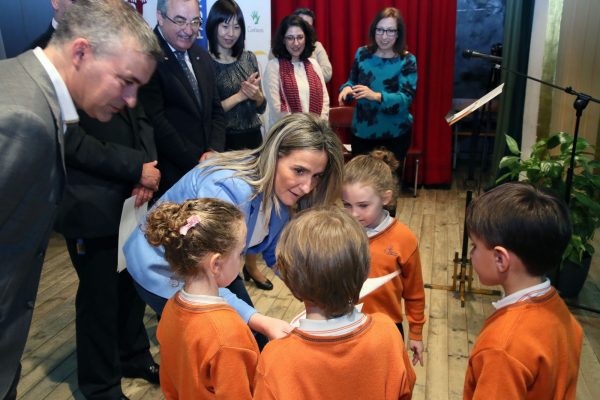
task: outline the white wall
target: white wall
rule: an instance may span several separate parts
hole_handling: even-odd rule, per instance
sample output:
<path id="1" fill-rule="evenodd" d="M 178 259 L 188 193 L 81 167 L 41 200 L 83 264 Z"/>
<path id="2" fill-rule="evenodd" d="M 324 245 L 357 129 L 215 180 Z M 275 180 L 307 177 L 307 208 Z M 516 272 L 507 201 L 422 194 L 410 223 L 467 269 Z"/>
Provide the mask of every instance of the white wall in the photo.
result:
<path id="1" fill-rule="evenodd" d="M 546 30 L 548 18 L 548 14 L 549 0 L 539 0 L 535 2 L 529 58 L 529 62 L 527 74 L 541 80 L 544 54 L 544 46 L 546 38 Z M 522 131 L 522 157 L 525 159 L 529 158 L 532 146 L 536 141 L 541 84 L 528 79 L 527 82 Z"/>
<path id="2" fill-rule="evenodd" d="M 596 97 L 600 97 L 600 37 L 598 33 L 598 22 L 600 18 L 600 2 L 596 0 L 563 1 L 557 0 L 537 0 L 535 4 L 533 29 L 530 49 L 528 75 L 544 79 L 562 87 L 572 86 L 574 90 Z M 524 113 L 522 150 L 525 157 L 529 157 L 531 146 L 538 138 L 563 131 L 574 135 L 575 121 L 575 112 L 572 105 L 575 97 L 560 90 L 544 87 L 540 95 L 541 84 L 529 80 L 527 88 Z M 593 144 L 600 143 L 600 105 L 591 102 L 582 116 L 579 135 Z"/>

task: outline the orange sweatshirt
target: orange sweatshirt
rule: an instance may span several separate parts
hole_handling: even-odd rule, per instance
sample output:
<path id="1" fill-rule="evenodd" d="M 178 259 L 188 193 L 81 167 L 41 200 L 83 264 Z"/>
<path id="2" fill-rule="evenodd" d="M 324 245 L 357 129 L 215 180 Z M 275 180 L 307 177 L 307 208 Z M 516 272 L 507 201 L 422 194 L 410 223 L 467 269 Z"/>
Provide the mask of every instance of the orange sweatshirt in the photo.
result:
<path id="1" fill-rule="evenodd" d="M 314 336 L 296 328 L 288 337 L 269 342 L 261 354 L 256 375 L 254 399 L 280 399 L 293 400 L 322 399 L 332 400 L 363 399 L 410 399 L 416 378 L 398 330 L 389 317 L 381 314 L 367 315 L 367 321 L 349 333 L 336 336 Z"/>
<path id="2" fill-rule="evenodd" d="M 465 379 L 464 390 L 464 399 L 556 399 L 575 399 L 580 356 L 582 345 L 582 329 L 553 287 L 549 292 L 544 295 L 512 304 L 498 310 L 487 319 L 472 350 Z"/>
<path id="3" fill-rule="evenodd" d="M 160 380 L 161 388 L 167 400 L 174 399 L 250 399 L 259 352 L 256 342 L 250 330 L 238 314 L 227 304 L 194 305 L 183 301 L 177 292 L 167 303 L 158 326 L 157 335 L 160 346 L 161 357 Z"/>
<path id="4" fill-rule="evenodd" d="M 369 278 L 379 277 L 393 272 L 399 269 L 401 274 L 361 300 L 364 304 L 362 310 L 365 313 L 381 312 L 388 315 L 394 322 L 399 323 L 403 321 L 402 300 L 404 298 L 406 315 L 409 323 L 409 339 L 422 340 L 422 330 L 426 319 L 424 314 L 425 302 L 425 295 L 417 239 L 411 230 L 405 225 L 396 220 L 384 230 L 369 239 L 371 258 L 371 266 Z"/>

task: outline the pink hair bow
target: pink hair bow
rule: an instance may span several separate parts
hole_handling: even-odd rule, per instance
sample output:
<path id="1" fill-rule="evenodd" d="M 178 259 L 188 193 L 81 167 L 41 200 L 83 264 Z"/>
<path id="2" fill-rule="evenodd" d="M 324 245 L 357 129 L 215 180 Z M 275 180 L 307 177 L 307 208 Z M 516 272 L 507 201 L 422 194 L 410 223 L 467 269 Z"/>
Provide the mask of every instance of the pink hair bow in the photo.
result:
<path id="1" fill-rule="evenodd" d="M 192 215 L 187 219 L 187 223 L 178 229 L 180 234 L 185 236 L 189 230 L 199 223 L 200 221 L 199 217 L 196 215 Z"/>

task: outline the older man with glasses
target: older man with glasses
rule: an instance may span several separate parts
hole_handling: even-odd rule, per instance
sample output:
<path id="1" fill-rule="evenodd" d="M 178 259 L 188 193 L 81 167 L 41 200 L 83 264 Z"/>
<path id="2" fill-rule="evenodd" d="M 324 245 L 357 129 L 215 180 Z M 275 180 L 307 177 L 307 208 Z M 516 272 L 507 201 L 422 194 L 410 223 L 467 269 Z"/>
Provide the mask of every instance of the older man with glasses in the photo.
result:
<path id="1" fill-rule="evenodd" d="M 155 129 L 155 138 L 158 154 L 158 167 L 162 173 L 160 189 L 155 198 L 159 197 L 186 173 L 212 152 L 224 151 L 225 142 L 225 118 L 217 90 L 215 73 L 209 54 L 196 43 L 197 36 L 202 23 L 198 0 L 157 0 L 157 19 L 158 25 L 154 30 L 165 55 L 148 85 L 140 91 L 140 100 Z"/>

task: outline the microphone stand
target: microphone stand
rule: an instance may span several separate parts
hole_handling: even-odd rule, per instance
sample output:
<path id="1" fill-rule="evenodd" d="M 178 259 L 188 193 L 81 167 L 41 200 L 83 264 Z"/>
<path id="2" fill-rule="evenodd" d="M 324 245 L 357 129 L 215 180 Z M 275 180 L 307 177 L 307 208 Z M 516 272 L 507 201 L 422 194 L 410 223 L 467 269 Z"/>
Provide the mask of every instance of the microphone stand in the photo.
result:
<path id="1" fill-rule="evenodd" d="M 573 107 L 575 111 L 576 120 L 569 166 L 567 173 L 565 185 L 565 201 L 568 207 L 570 202 L 574 170 L 575 157 L 581 117 L 585 109 L 590 101 L 600 104 L 600 100 L 581 92 L 575 91 L 571 86 L 563 87 L 554 84 L 505 67 L 494 61 L 496 68 L 502 69 L 514 74 L 537 82 L 559 90 L 571 95 L 575 96 Z M 566 302 L 568 306 L 593 312 L 600 313 L 600 310 L 577 304 L 570 302 Z M 556 274 L 556 280 L 557 286 L 560 279 L 560 268 L 558 268 Z"/>

